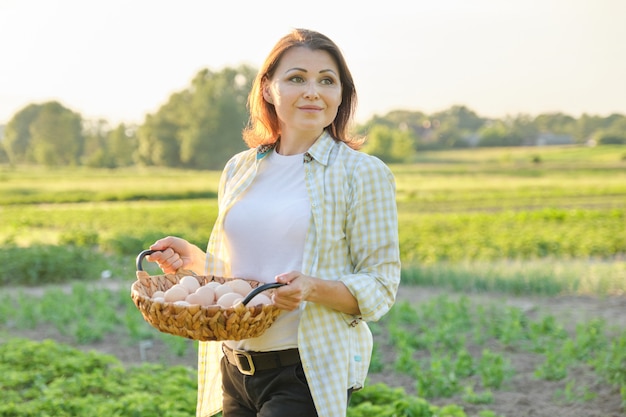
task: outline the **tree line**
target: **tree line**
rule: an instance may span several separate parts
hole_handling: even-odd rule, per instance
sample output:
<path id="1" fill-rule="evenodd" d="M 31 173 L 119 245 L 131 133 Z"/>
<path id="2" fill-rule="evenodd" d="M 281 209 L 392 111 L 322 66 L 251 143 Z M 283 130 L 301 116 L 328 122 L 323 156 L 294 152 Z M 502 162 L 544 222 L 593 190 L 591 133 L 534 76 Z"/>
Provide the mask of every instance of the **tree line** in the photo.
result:
<path id="1" fill-rule="evenodd" d="M 17 112 L 4 128 L 0 151 L 0 162 L 14 164 L 36 164 L 48 166 L 84 166 L 114 168 L 135 165 L 199 169 L 221 169 L 231 155 L 246 148 L 240 133 L 249 119 L 245 102 L 257 69 L 247 65 L 225 68 L 220 71 L 200 70 L 186 88 L 171 95 L 166 103 L 153 114 L 148 114 L 141 125 L 111 125 L 105 120 L 86 120 L 78 113 L 55 101 L 29 105 Z M 559 112 L 531 116 L 520 114 L 498 119 L 482 117 L 465 106 L 453 106 L 448 109 L 430 114 L 417 111 L 397 110 L 382 116 L 377 115 L 354 127 L 354 134 L 368 138 L 363 150 L 390 163 L 411 163 L 419 150 L 440 150 L 465 147 L 524 146 L 558 143 L 626 144 L 626 116 L 619 114 L 601 116 L 584 114 L 578 118 Z"/>

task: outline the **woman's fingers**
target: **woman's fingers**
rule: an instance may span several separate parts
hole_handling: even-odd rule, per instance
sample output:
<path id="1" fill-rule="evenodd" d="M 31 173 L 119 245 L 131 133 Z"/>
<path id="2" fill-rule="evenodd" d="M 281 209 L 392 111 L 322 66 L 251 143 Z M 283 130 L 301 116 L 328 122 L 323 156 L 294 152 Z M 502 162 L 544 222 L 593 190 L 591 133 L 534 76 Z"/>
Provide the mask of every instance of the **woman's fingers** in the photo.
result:
<path id="1" fill-rule="evenodd" d="M 156 262 L 165 273 L 174 273 L 184 266 L 184 263 L 182 259 L 183 254 L 179 253 L 185 250 L 179 239 L 168 237 L 155 242 L 150 248 L 157 251 L 147 257 L 150 262 Z"/>
<path id="2" fill-rule="evenodd" d="M 305 300 L 305 293 L 303 285 L 306 285 L 306 281 L 307 277 L 298 272 L 294 271 L 293 272 L 282 274 L 276 277 L 277 282 L 285 283 L 289 284 L 276 289 L 273 295 L 273 300 L 276 307 L 289 311 L 294 310 L 299 307 L 300 303 Z"/>

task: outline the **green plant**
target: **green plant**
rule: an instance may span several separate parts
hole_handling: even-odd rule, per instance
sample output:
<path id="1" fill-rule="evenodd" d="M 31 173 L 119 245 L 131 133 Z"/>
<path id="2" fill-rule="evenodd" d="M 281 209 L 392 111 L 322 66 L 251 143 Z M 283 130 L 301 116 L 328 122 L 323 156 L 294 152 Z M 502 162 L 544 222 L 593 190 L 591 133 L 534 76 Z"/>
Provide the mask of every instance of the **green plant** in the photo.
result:
<path id="1" fill-rule="evenodd" d="M 473 404 L 491 404 L 493 401 L 493 394 L 491 390 L 486 390 L 480 393 L 476 393 L 471 385 L 469 385 L 464 388 L 462 397 L 463 401 Z"/>
<path id="2" fill-rule="evenodd" d="M 569 363 L 571 359 L 563 355 L 561 351 L 557 350 L 548 350 L 545 355 L 545 360 L 535 371 L 535 376 L 539 378 L 551 381 L 558 381 L 563 379 L 567 376 Z"/>
<path id="3" fill-rule="evenodd" d="M 3 400 L 0 404 L 0 417 L 63 416 L 67 417 L 100 416 L 131 416 L 154 417 L 160 416 L 187 417 L 195 413 L 196 397 L 196 377 L 192 370 L 182 367 L 165 367 L 158 365 L 144 365 L 126 369 L 112 356 L 83 351 L 50 341 L 36 342 L 23 339 L 12 339 L 0 345 L 0 384 L 3 394 Z"/>
<path id="4" fill-rule="evenodd" d="M 563 390 L 559 390 L 555 393 L 555 397 L 558 401 L 562 401 L 566 403 L 584 402 L 592 400 L 597 397 L 597 394 L 589 390 L 589 387 L 578 384 L 576 380 L 572 379 L 572 380 L 567 382 Z"/>
<path id="5" fill-rule="evenodd" d="M 0 263 L 3 267 L 0 273 L 0 285 L 39 285 L 49 283 L 59 283 L 74 280 L 94 280 L 100 278 L 101 271 L 107 269 L 106 257 L 87 248 L 79 247 L 48 245 L 35 245 L 28 247 L 21 247 L 13 246 L 3 247 L 0 251 Z"/>
<path id="6" fill-rule="evenodd" d="M 459 391 L 459 380 L 454 370 L 454 365 L 452 360 L 447 356 L 442 355 L 431 358 L 428 366 L 422 367 L 414 376 L 416 379 L 416 390 L 419 395 L 425 398 L 447 397 L 451 397 Z"/>
<path id="7" fill-rule="evenodd" d="M 347 411 L 347 417 L 466 417 L 464 410 L 457 405 L 451 404 L 440 407 L 431 404 L 422 398 L 407 395 L 402 388 L 392 388 L 380 383 L 378 384 L 368 385 L 364 388 L 353 393 L 350 405 Z"/>
<path id="8" fill-rule="evenodd" d="M 479 412 L 478 416 L 481 417 L 504 417 L 500 415 L 499 415 L 494 412 L 490 410 L 483 410 Z"/>
<path id="9" fill-rule="evenodd" d="M 511 370 L 510 366 L 501 354 L 495 353 L 488 349 L 483 349 L 481 358 L 478 360 L 477 371 L 481 378 L 482 384 L 485 388 L 490 388 L 499 389 L 507 376 L 510 374 Z"/>
<path id="10" fill-rule="evenodd" d="M 375 373 L 382 372 L 384 368 L 384 363 L 382 357 L 381 349 L 379 343 L 375 341 L 373 344 L 372 355 L 370 363 L 370 369 L 369 367 L 370 372 Z"/>

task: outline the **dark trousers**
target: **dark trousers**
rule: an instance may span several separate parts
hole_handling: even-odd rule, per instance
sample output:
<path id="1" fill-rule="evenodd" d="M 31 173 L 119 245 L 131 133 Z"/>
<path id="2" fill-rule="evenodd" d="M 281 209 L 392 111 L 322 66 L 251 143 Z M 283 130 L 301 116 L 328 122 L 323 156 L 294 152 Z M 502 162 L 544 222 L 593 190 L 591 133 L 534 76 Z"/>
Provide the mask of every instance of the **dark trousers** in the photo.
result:
<path id="1" fill-rule="evenodd" d="M 294 365 L 259 371 L 252 375 L 244 375 L 233 365 L 223 358 L 221 364 L 223 391 L 223 417 L 283 417 L 287 416 L 310 417 L 318 417 L 301 362 Z"/>

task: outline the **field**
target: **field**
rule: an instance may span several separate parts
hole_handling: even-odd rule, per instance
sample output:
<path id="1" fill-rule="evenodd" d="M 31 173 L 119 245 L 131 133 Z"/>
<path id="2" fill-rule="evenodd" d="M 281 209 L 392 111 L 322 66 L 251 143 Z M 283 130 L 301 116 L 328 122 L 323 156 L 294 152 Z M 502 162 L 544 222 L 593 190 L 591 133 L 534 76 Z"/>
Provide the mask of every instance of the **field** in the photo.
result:
<path id="1" fill-rule="evenodd" d="M 417 164 L 391 166 L 397 179 L 403 278 L 396 305 L 382 321 L 371 324 L 375 337 L 375 353 L 370 375 L 370 388 L 354 396 L 350 417 L 391 416 L 390 403 L 400 416 L 609 417 L 623 415 L 626 398 L 626 164 L 626 147 L 552 147 L 453 151 L 422 154 Z M 3 265 L 0 280 L 7 301 L 0 308 L 0 347 L 22 337 L 36 341 L 50 338 L 65 345 L 110 354 L 129 367 L 149 364 L 194 370 L 195 343 L 156 332 L 144 322 L 130 300 L 128 289 L 134 278 L 134 257 L 154 240 L 168 234 L 181 235 L 203 247 L 217 213 L 215 195 L 219 173 L 145 169 L 105 170 L 16 168 L 0 167 L 0 261 Z M 186 392 L 183 410 L 162 409 L 140 415 L 191 415 L 193 396 Z M 133 415 L 129 410 L 154 398 L 124 397 L 128 406 L 120 415 Z M 28 377 L 12 368 L 0 370 L 1 375 L 14 375 L 13 380 Z M 0 407 L 0 416 L 23 415 Z M 0 376 L 0 388 L 12 385 Z"/>

